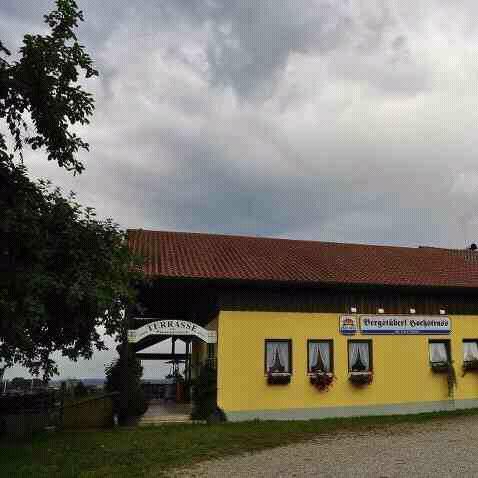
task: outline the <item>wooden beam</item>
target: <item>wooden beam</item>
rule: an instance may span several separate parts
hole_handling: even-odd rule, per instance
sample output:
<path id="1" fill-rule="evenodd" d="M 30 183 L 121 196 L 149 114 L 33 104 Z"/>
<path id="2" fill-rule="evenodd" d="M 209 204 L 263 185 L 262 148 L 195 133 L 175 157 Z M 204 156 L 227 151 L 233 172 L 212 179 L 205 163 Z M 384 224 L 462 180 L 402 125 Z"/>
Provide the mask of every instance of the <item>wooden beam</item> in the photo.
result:
<path id="1" fill-rule="evenodd" d="M 174 354 L 168 353 L 147 353 L 137 352 L 135 357 L 141 360 L 172 360 L 176 359 L 181 360 L 185 360 L 186 358 L 186 354 L 184 353 L 178 353 Z"/>

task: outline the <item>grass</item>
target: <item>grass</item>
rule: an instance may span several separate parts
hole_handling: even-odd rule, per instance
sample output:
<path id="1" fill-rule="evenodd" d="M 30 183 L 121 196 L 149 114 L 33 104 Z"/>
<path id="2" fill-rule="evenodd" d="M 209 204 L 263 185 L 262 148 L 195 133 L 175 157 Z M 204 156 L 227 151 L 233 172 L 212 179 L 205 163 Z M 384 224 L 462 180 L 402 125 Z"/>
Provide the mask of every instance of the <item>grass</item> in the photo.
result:
<path id="1" fill-rule="evenodd" d="M 173 468 L 192 464 L 199 461 L 234 454 L 260 450 L 277 446 L 309 440 L 321 434 L 342 431 L 354 431 L 401 423 L 420 423 L 457 416 L 478 415 L 478 409 L 395 416 L 348 418 L 301 421 L 258 421 L 209 425 L 166 425 L 162 426 L 74 432 L 42 433 L 25 442 L 0 442 L 0 477 L 109 477 L 113 476 L 130 477 L 161 476 Z"/>

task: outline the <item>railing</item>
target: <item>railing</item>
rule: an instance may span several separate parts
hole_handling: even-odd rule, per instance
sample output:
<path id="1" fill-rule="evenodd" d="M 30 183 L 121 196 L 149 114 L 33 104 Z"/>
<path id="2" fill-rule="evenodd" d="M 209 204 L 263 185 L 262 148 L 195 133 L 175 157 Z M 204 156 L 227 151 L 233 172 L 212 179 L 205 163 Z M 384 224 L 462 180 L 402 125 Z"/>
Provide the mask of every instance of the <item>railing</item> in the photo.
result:
<path id="1" fill-rule="evenodd" d="M 118 396 L 118 392 L 103 393 L 93 396 L 88 396 L 68 402 L 65 402 L 61 410 L 61 419 L 59 424 L 62 428 L 69 429 L 75 429 L 96 428 L 112 426 L 114 423 L 114 407 L 113 403 L 114 397 Z"/>
<path id="2" fill-rule="evenodd" d="M 57 394 L 54 392 L 38 392 L 34 393 L 12 393 L 0 394 L 0 415 L 20 413 L 25 411 L 32 412 L 39 412 L 46 411 L 54 407 L 57 399 Z"/>
<path id="3" fill-rule="evenodd" d="M 56 395 L 54 392 L 38 392 L 36 393 L 12 393 L 0 394 L 0 435 L 5 434 L 5 435 L 22 437 L 43 429 L 48 426 L 57 424 L 58 418 Z"/>
<path id="4" fill-rule="evenodd" d="M 218 368 L 217 367 L 217 360 L 215 357 L 209 358 L 211 357 L 207 358 L 206 358 L 204 362 L 205 365 L 214 369 Z"/>

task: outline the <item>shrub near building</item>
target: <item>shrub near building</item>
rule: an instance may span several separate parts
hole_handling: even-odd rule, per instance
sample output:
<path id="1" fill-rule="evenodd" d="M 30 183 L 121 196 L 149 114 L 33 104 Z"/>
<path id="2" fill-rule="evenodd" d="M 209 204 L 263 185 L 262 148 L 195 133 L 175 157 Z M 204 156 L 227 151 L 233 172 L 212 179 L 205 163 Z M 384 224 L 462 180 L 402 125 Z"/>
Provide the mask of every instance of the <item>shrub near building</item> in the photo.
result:
<path id="1" fill-rule="evenodd" d="M 118 392 L 118 394 L 114 399 L 114 412 L 118 417 L 120 424 L 124 424 L 131 420 L 144 414 L 148 406 L 146 398 L 141 386 L 141 379 L 143 372 L 143 368 L 140 362 L 135 356 L 134 351 L 128 350 L 127 354 L 120 353 L 120 357 L 106 368 L 106 384 L 105 388 L 107 392 Z"/>

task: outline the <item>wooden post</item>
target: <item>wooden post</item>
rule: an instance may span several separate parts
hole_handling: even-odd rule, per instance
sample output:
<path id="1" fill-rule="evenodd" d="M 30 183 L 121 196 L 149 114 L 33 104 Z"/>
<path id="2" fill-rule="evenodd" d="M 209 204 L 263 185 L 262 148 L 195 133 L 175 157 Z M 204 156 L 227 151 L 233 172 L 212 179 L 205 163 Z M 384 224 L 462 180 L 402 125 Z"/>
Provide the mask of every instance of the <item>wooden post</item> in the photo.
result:
<path id="1" fill-rule="evenodd" d="M 120 410 L 125 416 L 121 417 L 124 419 L 128 412 L 128 399 L 129 395 L 128 384 L 128 380 L 129 356 L 128 332 L 129 326 L 129 311 L 124 310 L 123 324 L 123 328 L 121 336 L 121 343 L 119 352 L 123 359 L 122 364 L 122 375 L 124 379 L 122 382 L 122 388 L 121 393 L 119 398 L 120 404 Z"/>
<path id="2" fill-rule="evenodd" d="M 192 392 L 191 388 L 192 374 L 192 341 L 195 339 L 191 339 L 188 343 L 187 353 L 188 373 L 188 380 L 187 384 L 188 390 L 188 401 L 191 402 L 191 398 Z"/>
<path id="3" fill-rule="evenodd" d="M 194 339 L 191 339 L 189 346 L 188 353 L 189 374 L 189 379 L 191 382 L 192 378 L 192 343 Z"/>
<path id="4" fill-rule="evenodd" d="M 190 348 L 191 340 L 186 341 L 186 348 L 185 369 L 185 377 L 186 385 L 189 386 L 189 383 L 191 379 L 190 363 Z"/>
<path id="5" fill-rule="evenodd" d="M 65 398 L 66 385 L 64 381 L 61 382 L 60 395 L 60 404 L 59 423 L 59 427 L 62 428 L 63 426 Z"/>
<path id="6" fill-rule="evenodd" d="M 185 340 L 185 367 L 184 374 L 185 378 L 184 387 L 185 402 L 189 402 L 189 381 L 188 360 L 189 340 Z"/>

